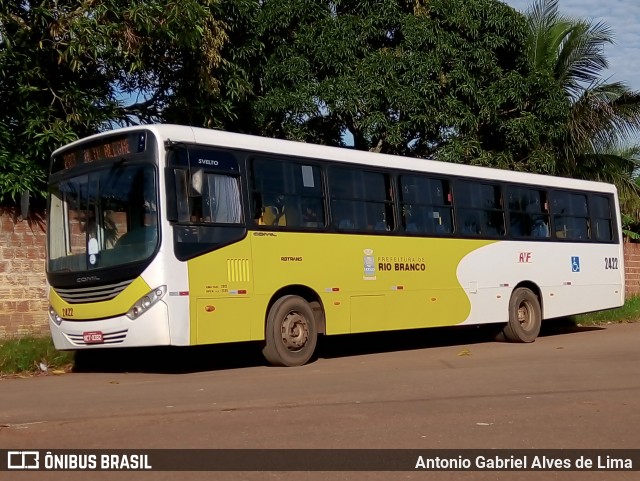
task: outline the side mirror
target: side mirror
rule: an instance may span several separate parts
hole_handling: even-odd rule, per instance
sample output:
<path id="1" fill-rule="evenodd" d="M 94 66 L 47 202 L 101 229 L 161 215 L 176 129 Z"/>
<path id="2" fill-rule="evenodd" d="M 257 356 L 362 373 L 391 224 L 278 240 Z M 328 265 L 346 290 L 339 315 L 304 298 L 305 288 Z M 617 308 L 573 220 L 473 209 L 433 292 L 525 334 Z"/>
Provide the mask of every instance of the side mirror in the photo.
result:
<path id="1" fill-rule="evenodd" d="M 191 187 L 189 196 L 193 197 L 202 196 L 203 178 L 203 169 L 199 169 L 192 172 L 190 185 Z"/>

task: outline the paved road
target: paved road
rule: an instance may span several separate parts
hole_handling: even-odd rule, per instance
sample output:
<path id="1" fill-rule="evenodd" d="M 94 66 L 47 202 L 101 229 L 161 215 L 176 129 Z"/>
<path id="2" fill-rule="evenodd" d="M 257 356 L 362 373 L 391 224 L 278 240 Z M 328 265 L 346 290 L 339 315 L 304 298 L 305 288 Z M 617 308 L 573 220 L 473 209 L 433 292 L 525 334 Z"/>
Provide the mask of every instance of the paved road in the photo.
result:
<path id="1" fill-rule="evenodd" d="M 537 448 L 627 448 L 640 449 L 640 323 L 570 330 L 550 329 L 534 343 L 519 345 L 491 341 L 481 329 L 448 329 L 327 339 L 316 362 L 299 368 L 272 368 L 262 365 L 254 346 L 242 345 L 195 349 L 162 349 L 140 352 L 110 351 L 106 359 L 91 359 L 90 371 L 60 376 L 0 380 L 0 448 L 23 449 L 100 448 L 456 448 Z M 638 480 L 639 473 L 512 472 L 436 473 L 155 473 L 24 473 L 0 473 L 0 479 L 256 479 L 318 480 L 325 479 L 495 479 Z"/>

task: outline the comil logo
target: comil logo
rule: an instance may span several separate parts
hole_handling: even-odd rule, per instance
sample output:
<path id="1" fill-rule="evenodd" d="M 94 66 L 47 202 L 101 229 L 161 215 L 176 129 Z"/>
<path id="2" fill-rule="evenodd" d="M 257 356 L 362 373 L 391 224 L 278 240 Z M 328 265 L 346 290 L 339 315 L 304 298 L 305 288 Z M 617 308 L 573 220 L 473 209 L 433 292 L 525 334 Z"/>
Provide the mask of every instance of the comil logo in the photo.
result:
<path id="1" fill-rule="evenodd" d="M 99 281 L 101 278 L 97 276 L 93 275 L 95 276 L 78 277 L 76 280 L 77 283 L 82 283 L 92 281 Z"/>
<path id="2" fill-rule="evenodd" d="M 11 470 L 22 470 L 39 469 L 40 464 L 39 460 L 40 454 L 38 451 L 7 451 L 7 468 Z"/>

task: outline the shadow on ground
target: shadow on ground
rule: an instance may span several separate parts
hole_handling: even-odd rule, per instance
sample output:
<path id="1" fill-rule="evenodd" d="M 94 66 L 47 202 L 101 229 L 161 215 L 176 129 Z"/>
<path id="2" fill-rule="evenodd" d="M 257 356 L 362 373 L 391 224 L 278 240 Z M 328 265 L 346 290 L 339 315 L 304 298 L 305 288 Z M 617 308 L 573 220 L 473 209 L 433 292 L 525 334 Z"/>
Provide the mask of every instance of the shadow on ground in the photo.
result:
<path id="1" fill-rule="evenodd" d="M 261 344 L 255 342 L 215 345 L 182 347 L 124 348 L 76 351 L 73 372 L 119 372 L 184 373 L 245 368 L 266 365 L 261 353 Z M 485 325 L 424 329 L 322 337 L 319 341 L 316 358 L 327 359 L 388 352 L 493 342 L 502 342 L 499 325 Z M 543 322 L 540 336 L 554 336 L 601 329 L 596 326 L 579 326 L 570 317 Z"/>

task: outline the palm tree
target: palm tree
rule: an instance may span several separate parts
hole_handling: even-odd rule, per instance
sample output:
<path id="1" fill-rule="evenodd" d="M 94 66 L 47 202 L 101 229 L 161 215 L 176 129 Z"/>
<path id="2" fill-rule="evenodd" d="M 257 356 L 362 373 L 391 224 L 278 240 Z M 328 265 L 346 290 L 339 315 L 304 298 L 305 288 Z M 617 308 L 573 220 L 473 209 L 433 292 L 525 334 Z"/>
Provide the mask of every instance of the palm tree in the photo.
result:
<path id="1" fill-rule="evenodd" d="M 563 146 L 558 149 L 552 171 L 558 175 L 605 181 L 615 183 L 619 190 L 623 211 L 640 220 L 640 188 L 633 178 L 640 164 L 640 145 L 629 146 L 640 129 L 640 92 L 631 91 L 623 82 L 609 82 L 601 76 L 609 66 L 603 47 L 614 44 L 612 30 L 605 23 L 567 17 L 559 13 L 559 0 L 536 0 L 525 13 L 529 27 L 528 50 L 533 68 L 550 73 L 564 91 L 570 106 L 566 129 L 567 135 Z"/>

